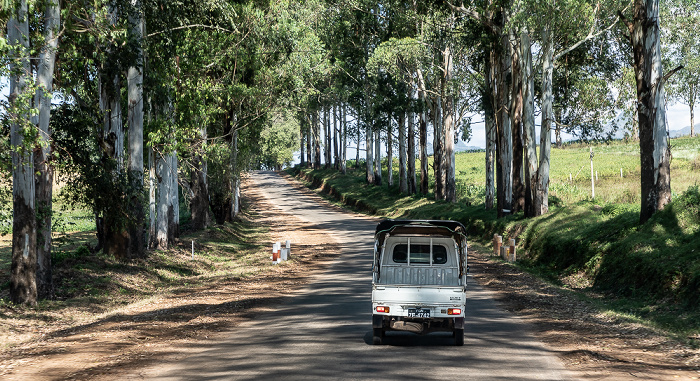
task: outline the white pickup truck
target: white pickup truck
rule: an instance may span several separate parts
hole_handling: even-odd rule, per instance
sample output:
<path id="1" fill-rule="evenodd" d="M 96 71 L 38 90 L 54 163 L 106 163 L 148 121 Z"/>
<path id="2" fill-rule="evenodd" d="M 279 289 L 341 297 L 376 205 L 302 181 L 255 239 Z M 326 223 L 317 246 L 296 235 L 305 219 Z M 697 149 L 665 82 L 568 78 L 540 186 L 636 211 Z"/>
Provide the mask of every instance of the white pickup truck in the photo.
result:
<path id="1" fill-rule="evenodd" d="M 466 286 L 468 269 L 467 260 L 467 243 L 464 224 L 454 221 L 430 220 L 384 220 L 376 227 L 372 286 L 373 344 L 381 344 L 386 331 L 405 331 L 421 334 L 438 331 L 452 332 L 455 339 L 455 344 L 461 346 L 464 342 L 464 318 L 466 298 Z"/>

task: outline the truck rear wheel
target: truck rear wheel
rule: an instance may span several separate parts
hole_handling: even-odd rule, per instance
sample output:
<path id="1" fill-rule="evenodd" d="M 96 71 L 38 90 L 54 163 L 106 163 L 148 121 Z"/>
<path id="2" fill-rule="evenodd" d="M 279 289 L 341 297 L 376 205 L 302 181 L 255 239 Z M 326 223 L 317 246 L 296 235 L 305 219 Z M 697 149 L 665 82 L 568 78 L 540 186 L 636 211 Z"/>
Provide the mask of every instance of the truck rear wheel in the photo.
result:
<path id="1" fill-rule="evenodd" d="M 384 335 L 384 331 L 383 328 L 374 328 L 373 331 L 373 345 L 381 345 L 382 343 L 382 339 Z"/>
<path id="2" fill-rule="evenodd" d="M 455 345 L 458 346 L 463 346 L 464 344 L 464 330 L 463 328 L 461 329 L 455 329 L 453 333 L 455 338 Z"/>

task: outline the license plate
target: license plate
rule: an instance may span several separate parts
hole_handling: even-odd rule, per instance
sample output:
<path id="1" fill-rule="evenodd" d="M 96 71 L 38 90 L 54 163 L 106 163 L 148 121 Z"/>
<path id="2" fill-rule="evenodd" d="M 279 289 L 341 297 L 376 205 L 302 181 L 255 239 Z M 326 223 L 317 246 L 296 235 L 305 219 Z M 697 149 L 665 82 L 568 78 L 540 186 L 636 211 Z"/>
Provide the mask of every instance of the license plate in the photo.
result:
<path id="1" fill-rule="evenodd" d="M 429 318 L 430 316 L 430 309 L 408 309 L 408 317 L 421 318 Z"/>

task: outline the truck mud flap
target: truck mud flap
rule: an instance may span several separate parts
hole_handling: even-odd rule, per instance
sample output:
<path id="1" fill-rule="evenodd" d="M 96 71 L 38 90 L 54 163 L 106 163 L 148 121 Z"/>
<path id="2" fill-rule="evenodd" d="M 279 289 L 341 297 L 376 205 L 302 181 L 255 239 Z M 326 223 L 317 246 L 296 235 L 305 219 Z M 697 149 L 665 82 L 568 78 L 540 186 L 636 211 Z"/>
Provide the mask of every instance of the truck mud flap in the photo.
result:
<path id="1" fill-rule="evenodd" d="M 464 319 L 463 317 L 459 317 L 454 319 L 454 328 L 457 329 L 464 329 Z"/>
<path id="2" fill-rule="evenodd" d="M 373 328 L 382 328 L 383 326 L 383 316 L 381 315 L 372 315 L 372 324 Z"/>

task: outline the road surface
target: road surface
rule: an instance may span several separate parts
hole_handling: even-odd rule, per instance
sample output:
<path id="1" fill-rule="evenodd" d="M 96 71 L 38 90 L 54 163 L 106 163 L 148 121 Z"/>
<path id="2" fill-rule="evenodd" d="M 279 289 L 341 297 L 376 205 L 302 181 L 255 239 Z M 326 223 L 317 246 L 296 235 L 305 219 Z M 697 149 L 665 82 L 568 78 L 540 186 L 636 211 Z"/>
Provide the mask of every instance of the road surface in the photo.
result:
<path id="1" fill-rule="evenodd" d="M 128 377 L 138 379 L 187 380 L 199 379 L 266 380 L 288 379 L 293 380 L 459 380 L 567 380 L 571 378 L 557 357 L 528 332 L 529 326 L 502 309 L 493 299 L 492 295 L 472 281 L 468 284 L 464 347 L 455 347 L 451 333 L 435 333 L 423 336 L 400 332 L 388 332 L 382 346 L 372 346 L 371 305 L 371 262 L 375 221 L 326 207 L 299 193 L 283 178 L 273 172 L 254 172 L 250 178 L 278 208 L 285 212 L 314 223 L 316 228 L 325 229 L 341 243 L 342 255 L 322 274 L 317 275 L 310 285 L 278 308 L 260 315 L 257 319 L 237 327 L 227 340 L 212 343 L 204 348 L 194 348 L 192 356 L 177 362 L 152 366 Z"/>

